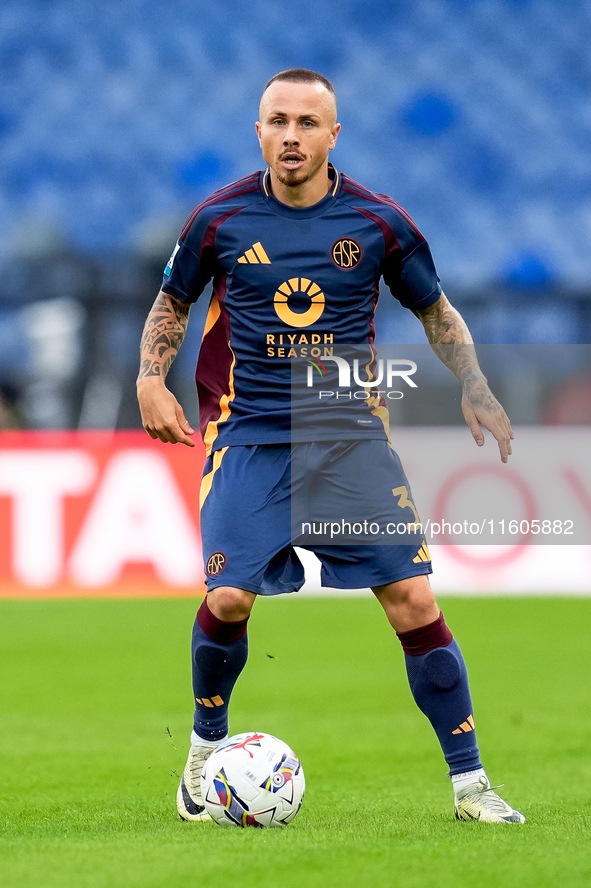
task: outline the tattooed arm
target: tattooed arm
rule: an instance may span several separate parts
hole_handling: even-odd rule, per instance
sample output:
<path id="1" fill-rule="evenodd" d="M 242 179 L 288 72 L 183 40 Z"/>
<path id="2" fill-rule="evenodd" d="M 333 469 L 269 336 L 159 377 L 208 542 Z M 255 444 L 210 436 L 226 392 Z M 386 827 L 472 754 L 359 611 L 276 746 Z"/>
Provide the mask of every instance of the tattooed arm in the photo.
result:
<path id="1" fill-rule="evenodd" d="M 481 425 L 491 431 L 498 443 L 502 461 L 506 463 L 512 451 L 510 442 L 514 438 L 510 422 L 502 406 L 491 392 L 486 379 L 479 366 L 473 341 L 467 326 L 459 313 L 443 294 L 437 302 L 425 309 L 415 312 L 423 324 L 428 339 L 433 349 L 442 362 L 454 373 L 462 385 L 462 409 L 464 417 L 478 446 L 484 445 L 484 436 Z"/>
<path id="2" fill-rule="evenodd" d="M 140 370 L 137 382 L 137 394 L 144 428 L 151 438 L 172 443 L 179 442 L 191 447 L 196 446 L 190 437 L 194 432 L 184 415 L 182 407 L 165 385 L 165 378 L 185 336 L 187 327 L 190 307 L 183 304 L 170 295 L 160 291 L 151 309 L 145 324 L 140 347 Z"/>

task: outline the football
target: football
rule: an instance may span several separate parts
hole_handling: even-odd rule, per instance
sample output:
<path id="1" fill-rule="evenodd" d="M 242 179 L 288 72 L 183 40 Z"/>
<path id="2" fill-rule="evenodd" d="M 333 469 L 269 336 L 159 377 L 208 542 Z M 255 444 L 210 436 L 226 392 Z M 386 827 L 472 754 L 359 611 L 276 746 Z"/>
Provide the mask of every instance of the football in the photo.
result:
<path id="1" fill-rule="evenodd" d="M 294 819 L 301 806 L 305 788 L 304 773 L 299 759 L 288 745 L 274 736 L 257 731 L 233 736 L 224 741 L 210 756 L 204 766 L 202 777 L 202 794 L 204 805 L 215 822 L 222 826 L 265 828 L 285 826 Z"/>

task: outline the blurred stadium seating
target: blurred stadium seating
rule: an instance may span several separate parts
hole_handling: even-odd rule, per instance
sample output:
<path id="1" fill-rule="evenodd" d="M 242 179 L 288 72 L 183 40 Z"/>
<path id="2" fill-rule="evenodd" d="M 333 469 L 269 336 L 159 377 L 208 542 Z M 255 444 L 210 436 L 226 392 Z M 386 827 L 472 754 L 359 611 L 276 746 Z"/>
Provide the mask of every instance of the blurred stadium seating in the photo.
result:
<path id="1" fill-rule="evenodd" d="M 591 1 L 583 0 L 337 0 L 291 4 L 266 0 L 209 4 L 198 0 L 51 0 L 5 0 L 0 7 L 0 203 L 0 383 L 5 400 L 17 399 L 18 410 L 3 413 L 38 427 L 126 427 L 137 423 L 132 390 L 140 328 L 185 215 L 208 192 L 261 166 L 253 126 L 262 84 L 278 70 L 295 65 L 314 67 L 335 80 L 344 130 L 334 156 L 335 164 L 373 189 L 390 193 L 411 212 L 430 241 L 443 282 L 481 342 L 590 342 L 591 329 Z M 382 317 L 382 340 L 411 341 L 421 335 L 413 317 L 389 307 Z M 191 387 L 192 349 L 188 342 L 173 372 L 181 392 Z"/>

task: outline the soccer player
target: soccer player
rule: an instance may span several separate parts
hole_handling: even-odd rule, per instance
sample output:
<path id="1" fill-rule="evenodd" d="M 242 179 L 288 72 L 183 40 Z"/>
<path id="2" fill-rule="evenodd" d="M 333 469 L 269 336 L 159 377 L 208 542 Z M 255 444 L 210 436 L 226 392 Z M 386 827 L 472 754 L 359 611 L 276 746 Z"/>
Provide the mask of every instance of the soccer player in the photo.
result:
<path id="1" fill-rule="evenodd" d="M 501 460 L 507 463 L 513 435 L 509 421 L 479 368 L 468 327 L 441 291 L 429 247 L 409 215 L 388 196 L 371 193 L 328 163 L 339 134 L 334 88 L 323 76 L 306 69 L 293 69 L 274 75 L 263 91 L 256 131 L 267 168 L 215 192 L 190 215 L 165 270 L 163 286 L 149 314 L 142 339 L 138 394 L 144 428 L 153 439 L 192 446 L 194 433 L 164 380 L 185 335 L 190 307 L 213 278 L 213 292 L 197 366 L 201 429 L 207 452 L 200 492 L 204 564 L 208 592 L 198 611 L 192 635 L 192 678 L 196 704 L 190 752 L 177 795 L 178 814 L 185 820 L 207 820 L 199 783 L 204 762 L 228 732 L 228 707 L 232 690 L 247 660 L 247 624 L 256 596 L 299 590 L 304 580 L 302 565 L 294 550 L 290 511 L 295 491 L 307 490 L 320 513 L 326 501 L 349 505 L 350 517 L 368 484 L 371 497 L 394 522 L 418 520 L 408 482 L 388 439 L 383 406 L 375 392 L 344 409 L 310 411 L 310 404 L 292 402 L 291 371 L 295 364 L 333 354 L 340 343 L 373 351 L 373 318 L 381 276 L 395 297 L 422 321 L 430 345 L 461 381 L 463 414 L 477 444 L 484 444 L 483 426 L 497 438 Z M 465 662 L 430 588 L 431 561 L 426 542 L 417 543 L 337 545 L 305 543 L 321 559 L 323 585 L 341 588 L 372 588 L 403 648 L 410 687 L 416 703 L 431 722 L 450 771 L 457 819 L 520 823 L 526 819 L 494 793 L 480 761 Z M 303 421 L 293 422 L 292 406 L 303 411 Z M 318 497 L 316 480 L 324 479 Z"/>

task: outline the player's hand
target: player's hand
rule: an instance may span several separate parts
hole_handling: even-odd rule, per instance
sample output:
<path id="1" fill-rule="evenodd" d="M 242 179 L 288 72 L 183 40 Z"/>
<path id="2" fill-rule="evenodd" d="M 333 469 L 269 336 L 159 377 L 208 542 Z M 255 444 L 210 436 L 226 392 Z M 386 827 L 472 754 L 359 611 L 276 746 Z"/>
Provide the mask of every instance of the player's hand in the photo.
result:
<path id="1" fill-rule="evenodd" d="M 144 428 L 151 438 L 160 440 L 166 443 L 182 443 L 190 447 L 194 447 L 195 443 L 189 436 L 195 433 L 185 417 L 183 409 L 175 397 L 166 387 L 160 377 L 145 377 L 137 381 L 137 394 Z"/>
<path id="2" fill-rule="evenodd" d="M 494 436 L 498 443 L 502 462 L 506 463 L 512 452 L 511 441 L 514 437 L 511 424 L 502 406 L 492 393 L 484 377 L 473 381 L 464 386 L 462 401 L 462 409 L 464 417 L 478 446 L 484 446 L 485 439 L 482 427 L 488 429 Z"/>

